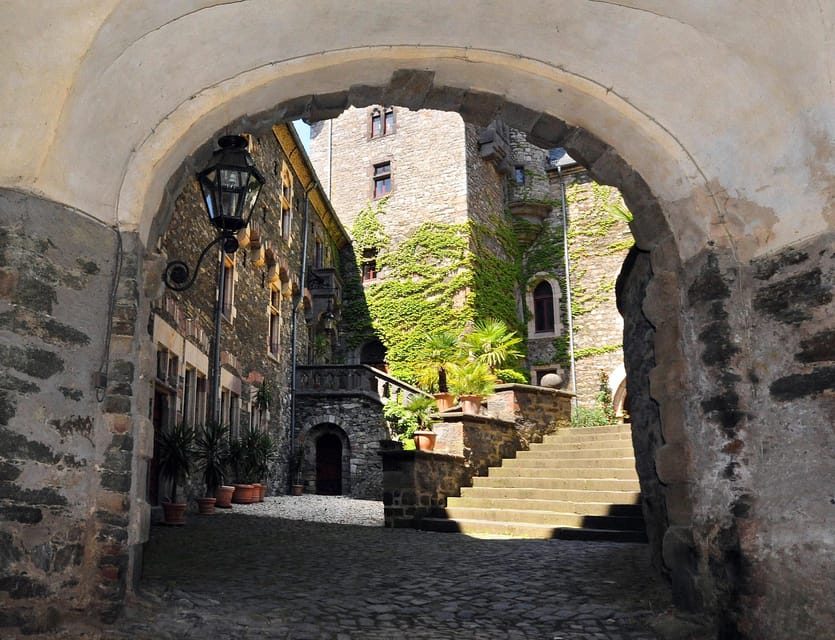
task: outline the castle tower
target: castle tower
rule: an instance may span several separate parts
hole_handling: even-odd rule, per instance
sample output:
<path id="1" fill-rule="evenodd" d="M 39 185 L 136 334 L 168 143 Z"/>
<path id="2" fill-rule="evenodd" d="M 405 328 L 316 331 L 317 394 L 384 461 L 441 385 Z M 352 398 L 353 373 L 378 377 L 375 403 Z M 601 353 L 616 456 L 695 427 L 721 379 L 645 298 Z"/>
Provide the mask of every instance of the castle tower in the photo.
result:
<path id="1" fill-rule="evenodd" d="M 456 113 L 377 106 L 350 109 L 337 118 L 312 124 L 310 157 L 340 219 L 353 237 L 363 303 L 345 301 L 345 361 L 377 364 L 385 357 L 394 374 L 410 379 L 409 357 L 418 350 L 424 333 L 488 317 L 502 318 L 526 340 L 527 359 L 519 364 L 534 385 L 547 373 L 557 373 L 568 390 L 575 379 L 581 404 L 593 405 L 600 383 L 600 372 L 622 382 L 621 322 L 615 307 L 613 283 L 631 238 L 625 221 L 613 225 L 606 208 L 620 197 L 616 190 L 592 183 L 582 168 L 564 157 L 559 170 L 550 152 L 528 143 L 524 135 L 496 121 L 484 128 L 464 123 Z M 573 204 L 566 211 L 568 217 L 577 216 L 578 234 L 566 234 L 581 244 L 568 251 L 583 264 L 573 265 L 570 274 L 578 293 L 574 306 L 592 322 L 569 322 L 566 297 L 565 240 L 561 188 L 566 187 Z M 571 344 L 581 345 L 584 362 L 576 361 L 572 376 Z M 346 298 L 350 298 L 350 278 L 346 278 Z M 594 263 L 601 250 L 606 254 L 600 264 Z"/>

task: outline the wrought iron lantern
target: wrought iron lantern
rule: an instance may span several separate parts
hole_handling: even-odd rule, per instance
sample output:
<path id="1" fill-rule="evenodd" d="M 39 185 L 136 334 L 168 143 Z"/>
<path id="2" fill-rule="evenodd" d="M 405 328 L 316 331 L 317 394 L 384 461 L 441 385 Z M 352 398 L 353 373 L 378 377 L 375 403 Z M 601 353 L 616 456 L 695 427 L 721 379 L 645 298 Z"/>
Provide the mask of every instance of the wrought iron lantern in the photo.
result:
<path id="1" fill-rule="evenodd" d="M 163 280 L 168 288 L 178 291 L 185 290 L 193 284 L 202 261 L 210 248 L 220 242 L 224 253 L 234 253 L 238 248 L 236 233 L 247 226 L 265 181 L 262 175 L 255 166 L 252 158 L 247 149 L 248 143 L 245 137 L 238 135 L 226 135 L 218 140 L 219 149 L 214 152 L 210 166 L 197 174 L 206 211 L 212 225 L 218 230 L 219 234 L 200 254 L 193 275 L 187 264 L 181 260 L 170 261 L 163 274 Z"/>

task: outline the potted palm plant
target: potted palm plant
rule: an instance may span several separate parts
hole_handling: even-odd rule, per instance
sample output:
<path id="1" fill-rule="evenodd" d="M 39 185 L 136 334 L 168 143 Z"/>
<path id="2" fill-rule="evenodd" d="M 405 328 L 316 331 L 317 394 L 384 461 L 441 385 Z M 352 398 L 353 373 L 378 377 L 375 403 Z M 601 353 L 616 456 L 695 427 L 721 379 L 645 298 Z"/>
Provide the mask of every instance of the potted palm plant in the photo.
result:
<path id="1" fill-rule="evenodd" d="M 463 412 L 476 415 L 480 413 L 482 399 L 494 392 L 496 380 L 487 363 L 473 360 L 460 364 L 450 365 L 450 387 L 459 397 Z"/>
<path id="2" fill-rule="evenodd" d="M 457 333 L 446 330 L 439 330 L 425 336 L 418 366 L 418 382 L 425 389 L 438 391 L 434 394 L 438 411 L 444 411 L 452 407 L 454 400 L 454 395 L 449 393 L 448 378 L 448 369 L 450 364 L 461 361 L 463 356 L 460 347 Z"/>
<path id="3" fill-rule="evenodd" d="M 260 490 L 257 482 L 258 476 L 258 442 L 260 438 L 260 431 L 250 426 L 245 429 L 239 438 L 232 441 L 230 445 L 230 454 L 236 478 L 235 489 L 233 496 L 233 502 L 247 504 L 258 501 Z"/>
<path id="4" fill-rule="evenodd" d="M 268 477 L 271 463 L 276 459 L 277 451 L 276 443 L 267 431 L 258 433 L 253 443 L 254 449 L 254 469 L 256 476 L 260 481 L 260 487 L 258 500 L 263 502 L 268 485 Z"/>
<path id="5" fill-rule="evenodd" d="M 228 458 L 228 428 L 217 421 L 210 421 L 198 430 L 195 441 L 195 455 L 197 466 L 203 473 L 203 478 L 206 490 L 205 497 L 197 499 L 200 514 L 212 514 L 215 506 L 226 508 L 231 507 L 231 497 L 235 487 L 224 485 Z"/>
<path id="6" fill-rule="evenodd" d="M 507 363 L 512 363 L 523 355 L 518 346 L 522 341 L 515 331 L 510 330 L 504 321 L 492 318 L 476 321 L 472 331 L 462 336 L 461 340 L 462 346 L 469 354 L 469 358 L 487 365 L 491 373 L 495 375 L 496 369 Z"/>
<path id="7" fill-rule="evenodd" d="M 435 408 L 436 402 L 433 398 L 420 395 L 415 395 L 404 405 L 404 410 L 407 415 L 412 417 L 416 424 L 416 428 L 412 434 L 417 450 L 423 450 L 430 451 L 434 450 L 435 442 L 437 435 L 432 429 L 432 424 L 429 418 L 430 411 Z"/>
<path id="8" fill-rule="evenodd" d="M 248 504 L 252 502 L 254 487 L 248 480 L 249 476 L 248 468 L 249 464 L 247 451 L 242 438 L 232 438 L 229 445 L 229 459 L 234 481 L 233 483 L 234 491 L 231 501 L 237 504 Z"/>
<path id="9" fill-rule="evenodd" d="M 183 483 L 190 473 L 193 459 L 194 431 L 192 427 L 183 422 L 162 433 L 159 442 L 159 467 L 161 476 L 170 480 L 170 494 L 163 499 L 164 523 L 171 525 L 185 525 L 184 514 L 187 502 L 177 502 L 178 484 Z"/>

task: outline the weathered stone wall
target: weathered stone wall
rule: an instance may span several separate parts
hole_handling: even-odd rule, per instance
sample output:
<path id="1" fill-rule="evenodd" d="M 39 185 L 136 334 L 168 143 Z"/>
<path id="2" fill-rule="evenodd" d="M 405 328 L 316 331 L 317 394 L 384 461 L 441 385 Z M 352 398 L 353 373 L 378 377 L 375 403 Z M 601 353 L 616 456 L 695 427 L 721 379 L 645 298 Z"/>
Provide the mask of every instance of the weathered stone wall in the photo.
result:
<path id="1" fill-rule="evenodd" d="M 481 158 L 478 140 L 481 128 L 469 123 L 465 128 L 466 163 L 458 166 L 456 170 L 466 175 L 467 197 L 467 212 L 471 220 L 489 227 L 494 225 L 497 215 L 499 219 L 504 217 L 506 201 L 505 187 L 507 179 L 498 173 L 494 164 Z M 485 239 L 494 254 L 501 256 L 503 252 L 500 245 L 489 241 L 495 240 L 489 236 Z M 431 156 L 421 160 L 425 162 L 431 162 Z"/>
<path id="2" fill-rule="evenodd" d="M 133 453 L 132 387 L 135 375 L 132 361 L 119 359 L 130 354 L 137 314 L 137 250 L 135 239 L 127 234 L 120 242 L 114 231 L 68 208 L 8 191 L 0 193 L 0 461 L 0 601 L 4 601 L 0 627 L 20 627 L 26 632 L 47 631 L 65 617 L 99 615 L 109 620 L 118 610 L 126 585 L 131 544 L 142 541 L 129 536 Z M 109 317 L 112 304 L 115 314 L 109 344 L 101 320 Z M 95 373 L 100 372 L 102 388 L 96 389 Z M 118 262 L 122 273 L 113 286 Z M 134 504 L 134 516 L 139 517 L 140 505 Z"/>
<path id="3" fill-rule="evenodd" d="M 551 189 L 550 180 L 547 174 L 548 164 L 548 154 L 546 150 L 528 143 L 526 135 L 516 129 L 508 128 L 512 153 L 511 163 L 514 172 L 509 176 L 509 201 L 523 203 L 532 202 L 546 202 L 554 199 Z M 522 171 L 522 183 L 518 180 L 516 171 L 519 167 Z"/>
<path id="4" fill-rule="evenodd" d="M 372 107 L 358 109 L 350 108 L 333 121 L 322 121 L 311 125 L 310 157 L 324 188 L 330 191 L 331 202 L 346 228 L 350 230 L 356 214 L 372 200 L 373 165 L 391 161 L 392 187 L 385 210 L 387 214 L 382 221 L 394 244 L 398 244 L 424 222 L 461 223 L 467 220 L 467 178 L 462 169 L 466 162 L 464 124 L 459 114 L 429 110 L 413 111 L 395 106 L 395 132 L 381 137 L 370 138 L 370 115 Z"/>
<path id="5" fill-rule="evenodd" d="M 471 484 L 471 477 L 486 475 L 489 467 L 500 465 L 502 459 L 513 457 L 520 448 L 520 439 L 513 422 L 482 415 L 470 415 L 463 413 L 446 412 L 435 416 L 433 423 L 433 430 L 437 435 L 435 446 L 435 452 L 462 457 L 466 469 L 467 485 Z"/>
<path id="6" fill-rule="evenodd" d="M 627 364 L 634 439 L 644 495 L 657 504 L 648 522 L 651 541 L 663 532 L 663 562 L 671 577 L 677 603 L 685 608 L 713 613 L 723 637 L 774 637 L 774 629 L 792 629 L 793 638 L 825 638 L 833 620 L 827 598 L 833 587 L 832 545 L 825 533 L 832 529 L 831 491 L 813 479 L 833 475 L 835 460 L 827 453 L 832 447 L 833 402 L 831 328 L 834 274 L 830 237 L 796 245 L 747 265 L 739 265 L 730 253 L 711 246 L 687 264 L 679 276 L 671 265 L 669 247 L 659 243 L 651 253 L 652 272 L 643 256 L 636 257 L 621 285 L 621 306 L 627 318 Z M 669 306 L 676 301 L 676 277 L 687 283 L 682 297 L 687 313 L 680 317 L 669 315 Z M 676 338 L 682 330 L 686 338 L 684 356 L 675 358 Z M 665 510 L 668 528 L 662 531 Z"/>
<path id="7" fill-rule="evenodd" d="M 658 406 L 652 399 L 650 389 L 650 374 L 656 363 L 654 348 L 655 329 L 643 313 L 642 306 L 652 274 L 649 253 L 632 248 L 619 275 L 617 286 L 618 308 L 624 315 L 624 357 L 627 376 L 628 410 L 631 417 L 633 445 L 635 449 L 636 469 L 639 477 L 642 495 L 642 505 L 653 565 L 661 572 L 669 576 L 671 568 L 676 567 L 671 576 L 673 590 L 678 603 L 690 603 L 687 608 L 695 609 L 699 607 L 695 584 L 696 568 L 692 560 L 691 546 L 679 544 L 676 536 L 688 537 L 686 529 L 671 530 L 667 554 L 662 560 L 662 546 L 670 524 L 667 514 L 666 488 L 658 476 L 668 482 L 683 478 L 680 460 L 669 460 L 669 468 L 663 467 L 656 472 L 656 464 L 664 464 L 663 460 L 656 462 L 656 452 L 664 443 Z M 680 525 L 688 522 L 689 512 L 684 519 L 673 522 Z M 677 505 L 672 499 L 669 509 L 675 509 Z"/>
<path id="8" fill-rule="evenodd" d="M 621 202 L 620 194 L 616 189 L 593 182 L 585 171 L 562 176 L 565 181 L 572 294 L 575 364 L 578 404 L 589 407 L 595 405 L 595 396 L 599 390 L 601 371 L 609 375 L 623 363 L 623 321 L 617 309 L 614 283 L 633 240 L 627 223 L 612 217 L 606 209 L 606 204 Z M 553 198 L 560 199 L 559 174 L 553 170 L 550 174 Z M 553 214 L 562 217 L 558 207 Z"/>
<path id="9" fill-rule="evenodd" d="M 460 487 L 467 485 L 467 473 L 462 458 L 456 456 L 424 451 L 405 451 L 393 449 L 380 451 L 383 464 L 383 495 L 385 526 L 391 528 L 414 527 L 421 518 L 431 515 L 435 510 L 445 508 L 447 497 L 460 495 Z"/>
<path id="10" fill-rule="evenodd" d="M 251 154 L 266 180 L 251 222 L 251 228 L 257 228 L 259 241 L 241 247 L 235 255 L 234 310 L 231 320 L 224 316 L 221 329 L 221 355 L 222 369 L 240 380 L 242 389 L 239 422 L 241 429 L 248 424 L 250 401 L 265 378 L 273 390 L 273 401 L 268 413 L 268 429 L 277 444 L 277 456 L 270 475 L 270 491 L 285 492 L 289 482 L 292 323 L 295 303 L 299 296 L 304 223 L 304 185 L 292 169 L 291 225 L 288 239 L 281 234 L 282 167 L 290 167 L 287 156 L 272 131 L 268 130 L 252 140 Z M 182 293 L 166 291 L 164 296 L 175 303 L 174 307 L 160 297 L 154 310 L 210 359 L 213 340 L 218 260 L 216 251 L 211 249 L 193 286 Z M 216 235 L 208 223 L 196 179 L 187 182 L 175 205 L 168 228 L 160 240 L 161 247 L 169 259 L 180 259 L 193 266 L 202 250 Z M 326 267 L 336 252 L 314 207 L 309 206 L 310 228 L 308 267 L 312 265 L 313 245 L 317 238 L 324 241 Z M 269 308 L 271 297 L 271 282 L 279 290 L 280 348 L 276 356 L 269 352 Z M 297 319 L 296 347 L 297 361 L 306 362 L 308 355 L 309 332 L 304 313 L 299 313 Z M 197 496 L 205 490 L 195 476 L 191 490 Z M 194 336 L 199 328 L 206 340 L 195 341 Z"/>
<path id="11" fill-rule="evenodd" d="M 501 419 L 514 422 L 520 441 L 520 448 L 527 450 L 531 442 L 541 442 L 545 435 L 570 425 L 572 394 L 564 391 L 529 385 L 511 384 L 513 385 L 497 385 L 495 393 L 487 398 L 487 407 L 488 413 Z"/>
<path id="12" fill-rule="evenodd" d="M 296 421 L 299 426 L 296 445 L 304 451 L 303 482 L 307 491 L 315 492 L 316 480 L 316 439 L 325 432 L 342 432 L 349 447 L 348 452 L 343 446 L 343 494 L 362 499 L 377 500 L 382 499 L 382 468 L 379 454 L 380 440 L 387 438 L 388 434 L 382 411 L 382 404 L 377 394 L 341 392 L 329 393 L 327 389 L 317 393 L 298 393 L 296 401 Z M 328 426 L 334 427 L 329 431 L 322 429 Z"/>
<path id="13" fill-rule="evenodd" d="M 742 618 L 741 628 L 752 638 L 765 637 L 774 629 L 791 629 L 795 638 L 821 638 L 831 634 L 835 624 L 832 596 L 835 591 L 835 493 L 831 479 L 835 478 L 835 337 L 832 320 L 835 316 L 835 232 L 797 244 L 755 261 L 742 271 L 741 283 L 730 281 L 727 285 L 734 290 L 741 285 L 752 293 L 746 351 L 750 350 L 750 369 L 737 372 L 750 386 L 750 396 L 739 410 L 752 416 L 733 429 L 731 412 L 721 423 L 723 434 L 728 434 L 722 450 L 729 456 L 726 472 L 739 479 L 731 507 L 740 550 L 741 595 L 736 609 Z M 723 347 L 710 335 L 702 357 L 707 357 Z M 703 409 L 712 410 L 717 403 L 703 403 Z M 729 402 L 733 394 L 730 390 L 722 396 Z M 736 343 L 735 331 L 728 338 Z"/>

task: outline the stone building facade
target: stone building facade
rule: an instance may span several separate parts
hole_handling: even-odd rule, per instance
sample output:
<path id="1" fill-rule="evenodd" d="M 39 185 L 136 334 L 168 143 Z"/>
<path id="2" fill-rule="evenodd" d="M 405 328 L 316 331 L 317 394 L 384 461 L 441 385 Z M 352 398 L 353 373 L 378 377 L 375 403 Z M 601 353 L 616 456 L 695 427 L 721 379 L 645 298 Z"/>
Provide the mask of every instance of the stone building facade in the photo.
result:
<path id="1" fill-rule="evenodd" d="M 313 402 L 304 402 L 305 393 L 293 394 L 297 374 L 292 360 L 295 355 L 297 366 L 330 363 L 335 332 L 331 321 L 340 313 L 342 281 L 339 275 L 339 255 L 349 241 L 318 183 L 291 124 L 283 124 L 250 139 L 250 152 L 267 180 L 248 228 L 238 234 L 241 246 L 235 254 L 223 256 L 225 284 L 222 305 L 219 388 L 214 413 L 211 389 L 215 304 L 218 294 L 218 253 L 210 254 L 192 287 L 180 293 L 168 291 L 154 303 L 151 321 L 158 375 L 150 384 L 148 417 L 153 423 L 156 436 L 180 420 L 198 426 L 216 415 L 236 439 L 249 428 L 269 432 L 278 452 L 268 478 L 229 478 L 238 481 L 269 481 L 268 493 L 286 493 L 296 466 L 302 466 L 308 491 L 379 497 L 379 464 L 375 450 L 385 433 L 379 405 L 343 421 L 346 409 L 327 405 L 318 391 Z M 201 249 L 215 236 L 206 219 L 197 185 L 189 181 L 176 203 L 168 230 L 160 237 L 159 246 L 164 255 L 194 264 Z M 162 494 L 153 456 L 149 463 L 148 500 L 154 505 Z M 344 475 L 337 484 L 331 484 L 332 466 L 342 466 L 341 455 L 345 455 Z M 333 462 L 323 463 L 324 450 L 337 445 L 341 452 Z M 266 408 L 258 404 L 258 391 L 267 387 L 272 400 Z"/>
<path id="2" fill-rule="evenodd" d="M 392 372 L 414 382 L 406 362 L 415 357 L 423 335 L 441 327 L 460 327 L 478 317 L 497 316 L 516 325 L 514 297 L 494 296 L 501 302 L 498 309 L 479 284 L 480 264 L 487 260 L 507 262 L 508 252 L 492 233 L 497 215 L 503 217 L 505 186 L 499 171 L 506 149 L 492 144 L 488 159 L 481 127 L 465 124 L 458 114 L 378 106 L 348 110 L 338 118 L 311 124 L 311 158 L 344 224 L 354 235 L 356 269 L 346 269 L 346 312 L 343 316 L 342 360 L 347 363 L 381 363 L 387 349 Z M 369 239 L 369 224 L 380 226 L 373 242 Z M 395 282 L 412 282 L 411 291 L 403 292 Z"/>
<path id="3" fill-rule="evenodd" d="M 607 210 L 610 203 L 623 203 L 616 189 L 596 184 L 582 167 L 563 154 L 560 167 L 549 152 L 528 142 L 524 134 L 496 120 L 485 127 L 464 124 L 456 114 L 373 105 L 363 109 L 349 109 L 337 118 L 316 123 L 311 126 L 311 157 L 347 228 L 351 230 L 359 213 L 375 207 L 387 241 L 381 252 L 391 251 L 427 223 L 463 226 L 476 274 L 457 291 L 425 308 L 427 313 L 437 313 L 449 306 L 462 308 L 463 322 L 493 314 L 505 320 L 526 339 L 527 357 L 522 366 L 535 384 L 547 373 L 559 373 L 567 390 L 576 389 L 579 405 L 593 407 L 604 375 L 620 416 L 625 396 L 621 318 L 615 306 L 614 281 L 632 240 L 627 222 L 613 217 Z M 393 337 L 380 329 L 380 317 L 391 311 L 376 305 L 372 287 L 396 271 L 376 262 L 373 278 L 364 278 L 369 317 L 387 348 Z M 375 169 L 384 166 L 391 183 L 375 195 Z M 569 247 L 572 306 L 566 303 L 565 243 Z M 550 295 L 550 319 L 536 321 L 537 305 L 543 305 L 543 290 Z M 397 330 L 412 333 L 427 325 L 423 320 L 405 324 Z M 361 361 L 361 344 L 345 355 L 347 361 Z M 563 236 L 563 188 L 565 193 L 568 233 Z M 569 332 L 574 340 L 573 377 Z M 390 359 L 409 356 L 397 350 Z"/>

